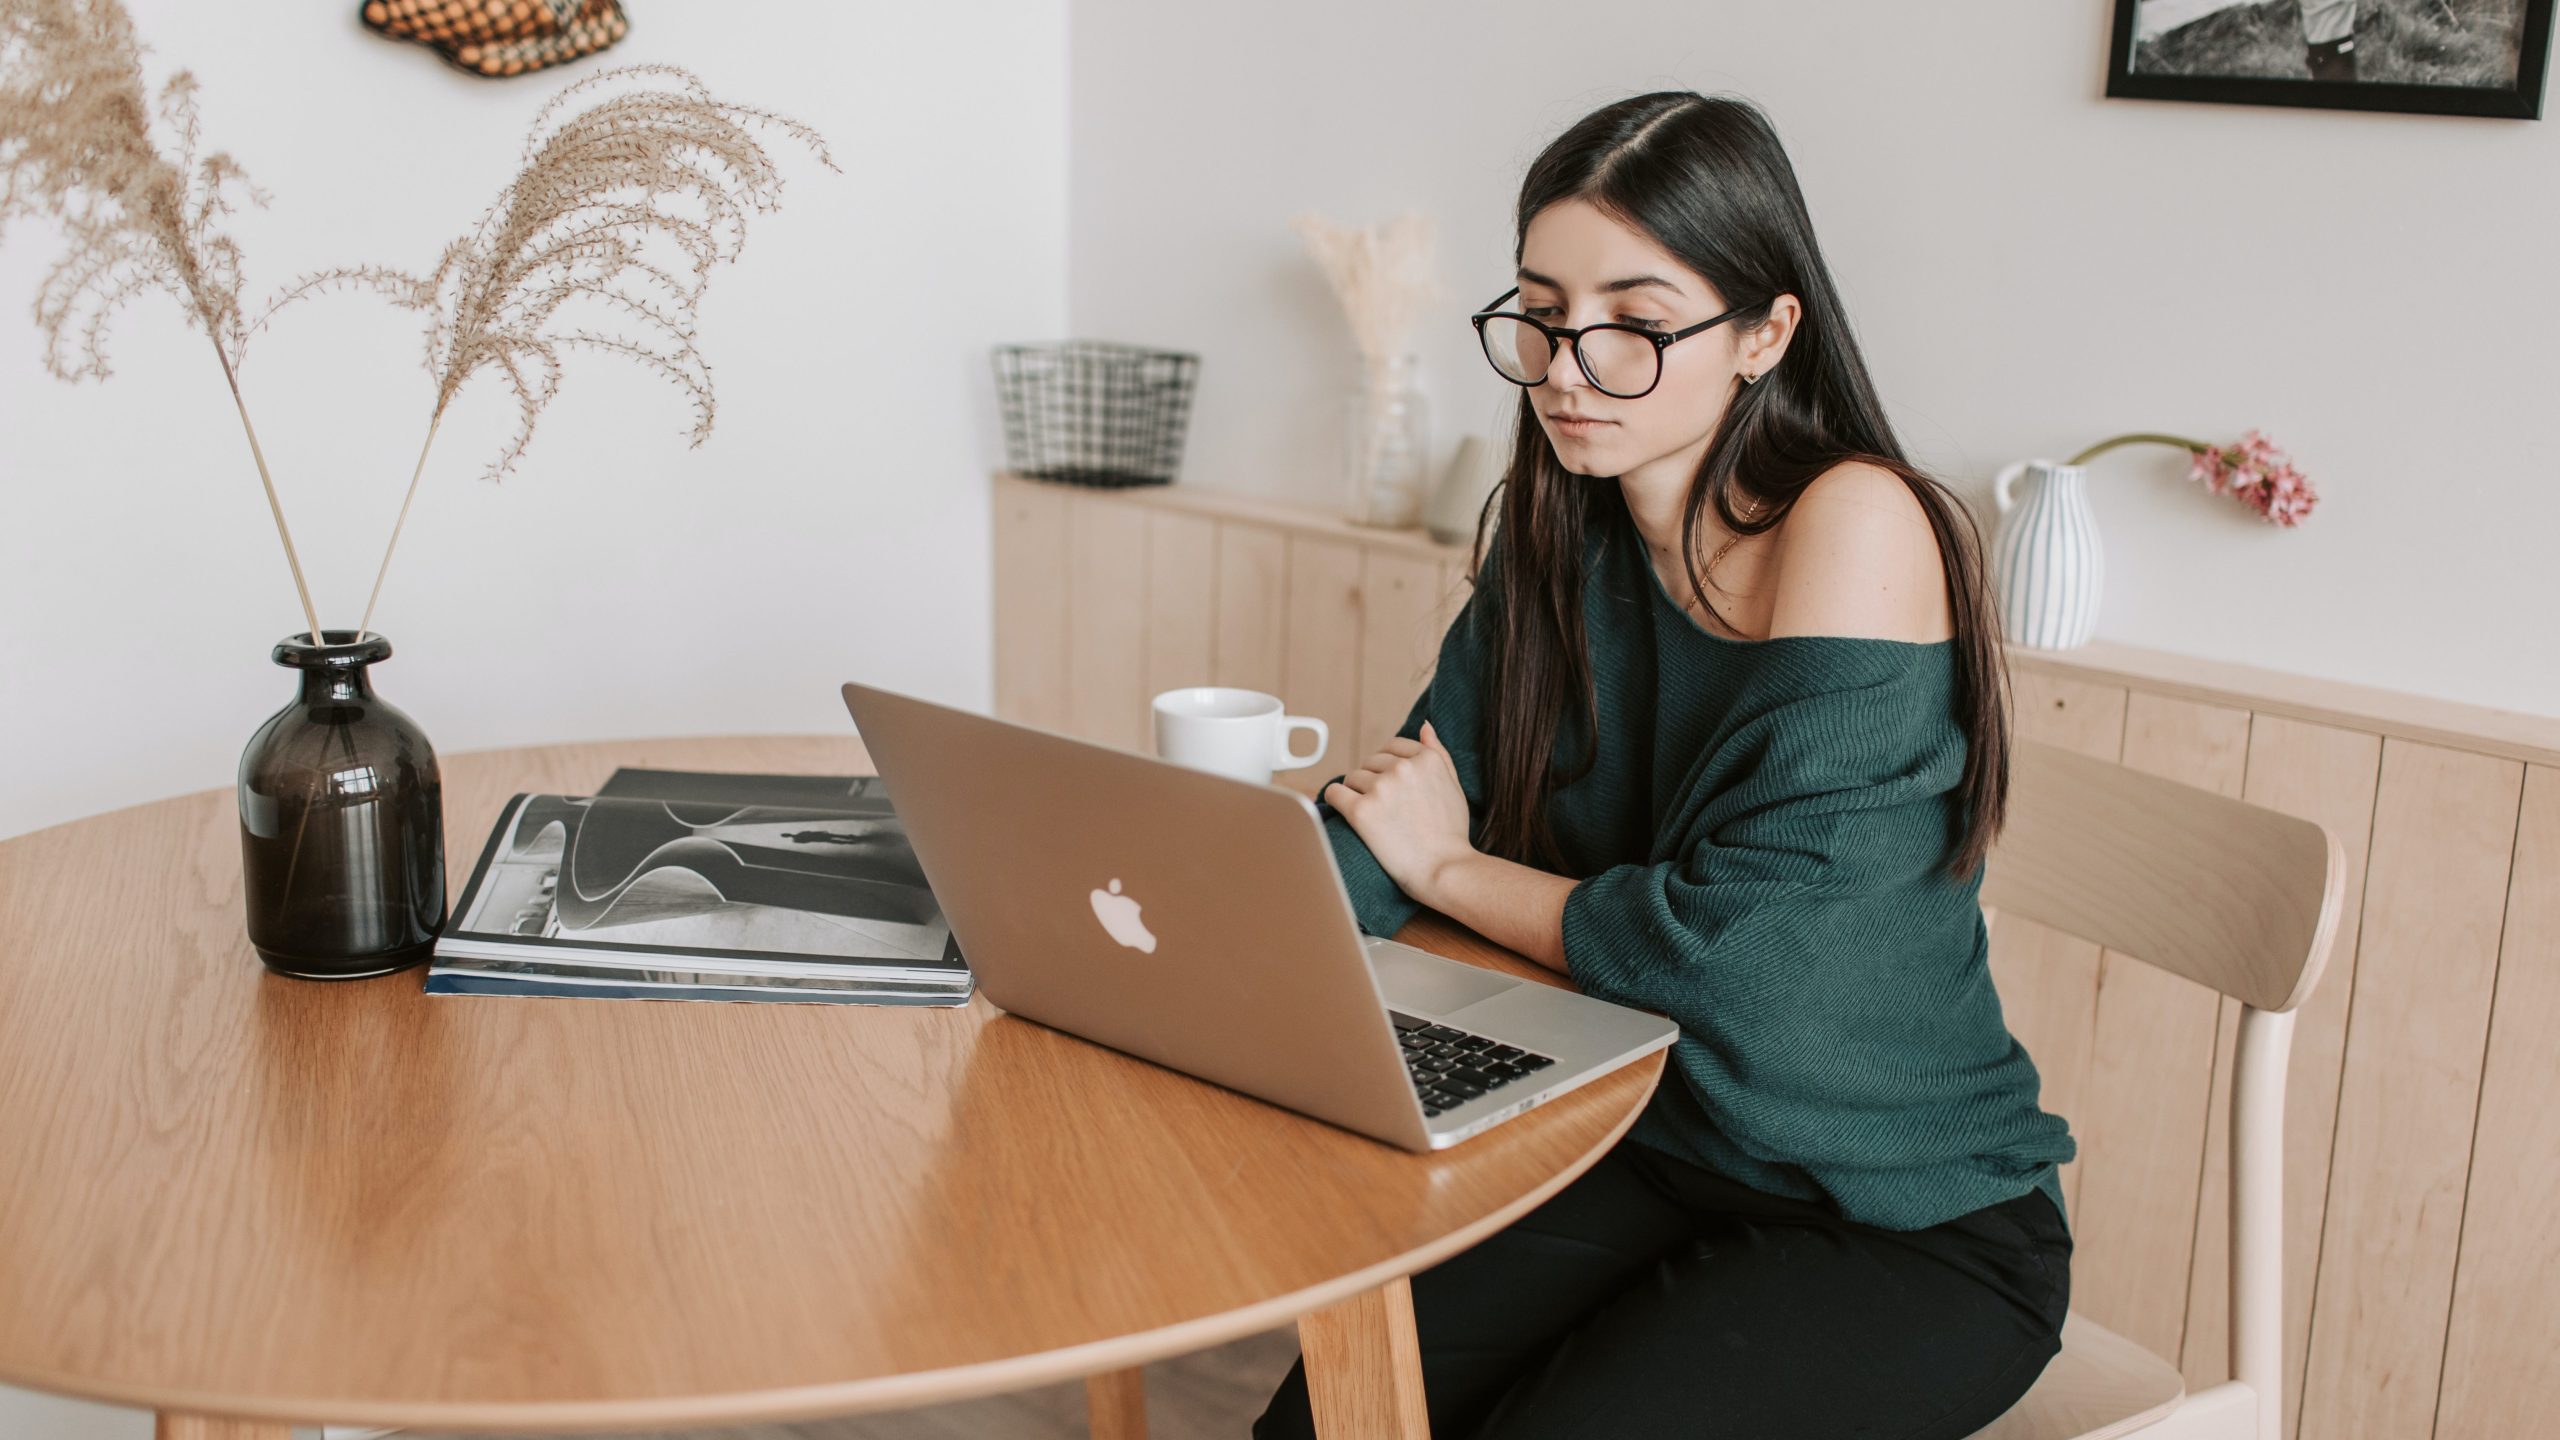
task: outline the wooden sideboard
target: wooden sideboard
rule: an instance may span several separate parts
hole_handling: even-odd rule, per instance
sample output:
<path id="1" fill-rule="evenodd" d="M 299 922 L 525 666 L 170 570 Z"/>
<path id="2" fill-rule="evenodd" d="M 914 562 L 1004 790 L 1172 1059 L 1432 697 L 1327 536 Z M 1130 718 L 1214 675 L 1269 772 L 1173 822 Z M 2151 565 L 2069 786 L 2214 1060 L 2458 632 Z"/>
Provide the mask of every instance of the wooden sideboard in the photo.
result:
<path id="1" fill-rule="evenodd" d="M 2292 1056 L 2286 1133 L 2288 1433 L 2309 1437 L 2508 1437 L 2547 1432 L 2560 1405 L 2560 1227 L 2551 1217 L 2560 1174 L 2560 721 L 2101 643 L 2066 652 L 2009 649 L 2017 732 L 2319 821 L 2337 833 L 2351 861 L 2346 913 L 2326 979 L 2300 1014 Z M 1431 671 L 1439 637 L 1464 600 L 1468 553 L 1415 531 L 1369 531 L 1324 513 L 1186 486 L 1086 491 L 999 474 L 994 478 L 995 696 L 998 714 L 1146 752 L 1150 695 L 1186 683 L 1266 689 L 1333 728 L 1326 758 L 1281 780 L 1308 790 L 1393 734 Z M 2237 1006 L 2197 985 L 2007 917 L 1994 929 L 1993 968 L 2012 1027 L 2039 1065 L 2046 1106 L 2070 1119 L 2081 1154 L 2063 1175 L 2076 1236 L 2074 1307 L 2165 1355 L 2178 1356 L 2192 1387 L 2226 1378 L 2226 1106 Z"/>

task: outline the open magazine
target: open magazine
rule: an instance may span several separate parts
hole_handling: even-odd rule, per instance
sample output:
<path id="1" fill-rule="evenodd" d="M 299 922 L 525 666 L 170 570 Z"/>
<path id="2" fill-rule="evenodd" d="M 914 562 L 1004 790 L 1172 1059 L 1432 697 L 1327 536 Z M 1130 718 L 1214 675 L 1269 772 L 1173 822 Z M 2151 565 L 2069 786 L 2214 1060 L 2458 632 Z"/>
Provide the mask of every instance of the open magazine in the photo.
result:
<path id="1" fill-rule="evenodd" d="M 503 809 L 434 953 L 425 988 L 431 993 L 933 1005 L 965 1004 L 973 980 L 878 777 L 744 775 L 623 768 L 589 797 L 518 793 Z"/>

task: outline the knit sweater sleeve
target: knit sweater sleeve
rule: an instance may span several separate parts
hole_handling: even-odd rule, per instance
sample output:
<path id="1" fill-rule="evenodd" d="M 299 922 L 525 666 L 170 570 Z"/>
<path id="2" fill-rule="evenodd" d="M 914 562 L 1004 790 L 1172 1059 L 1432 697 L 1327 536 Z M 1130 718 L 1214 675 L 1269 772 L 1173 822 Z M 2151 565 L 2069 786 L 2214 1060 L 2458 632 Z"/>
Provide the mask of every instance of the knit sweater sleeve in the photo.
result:
<path id="1" fill-rule="evenodd" d="M 1470 810 L 1470 833 L 1474 835 L 1485 814 L 1486 801 L 1481 762 L 1483 660 L 1485 639 L 1491 632 L 1491 563 L 1477 588 L 1443 636 L 1432 675 L 1394 734 L 1417 741 L 1426 718 L 1450 754 Z M 1391 937 L 1425 907 L 1395 884 L 1348 821 L 1330 805 L 1320 800 L 1316 804 L 1359 927 L 1367 935 Z"/>
<path id="2" fill-rule="evenodd" d="M 1781 1171 L 1805 1178 L 1879 1224 L 1932 1223 L 1928 1217 L 1896 1214 L 1915 1171 L 1932 1171 L 1991 1200 L 2016 1193 L 2054 1161 L 2056 1120 L 2028 1106 L 1950 1152 L 1950 1137 L 1896 1121 L 1916 1103 L 1966 1106 L 2014 1088 L 2027 1061 L 1998 1019 L 1978 901 L 1979 877 L 1956 881 L 1942 874 L 1958 815 L 1967 740 L 1953 716 L 1951 655 L 1942 649 L 1851 637 L 1782 637 L 1735 656 L 1752 669 L 1681 788 L 1645 863 L 1619 863 L 1577 880 L 1563 905 L 1562 940 L 1568 971 L 1584 992 L 1666 1015 L 1681 1027 L 1673 1062 L 1688 1095 L 1674 1098 L 1723 1154 L 1710 1157 L 1737 1174 Z"/>

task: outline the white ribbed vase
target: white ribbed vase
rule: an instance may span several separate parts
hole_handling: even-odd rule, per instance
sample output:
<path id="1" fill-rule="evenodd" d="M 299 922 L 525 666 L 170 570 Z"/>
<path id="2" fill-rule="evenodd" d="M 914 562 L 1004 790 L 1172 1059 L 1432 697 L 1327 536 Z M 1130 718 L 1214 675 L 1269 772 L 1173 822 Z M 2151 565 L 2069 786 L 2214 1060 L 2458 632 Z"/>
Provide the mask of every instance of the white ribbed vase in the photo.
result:
<path id="1" fill-rule="evenodd" d="M 1999 472 L 1993 488 L 1999 519 L 1993 546 L 1993 575 L 2006 640 L 2035 648 L 2070 649 L 2086 643 L 2094 633 L 2103 578 L 2103 552 L 2085 487 L 2086 467 L 2039 460 L 2017 462 Z M 2037 481 L 2022 500 L 2012 492 L 2022 475 Z"/>

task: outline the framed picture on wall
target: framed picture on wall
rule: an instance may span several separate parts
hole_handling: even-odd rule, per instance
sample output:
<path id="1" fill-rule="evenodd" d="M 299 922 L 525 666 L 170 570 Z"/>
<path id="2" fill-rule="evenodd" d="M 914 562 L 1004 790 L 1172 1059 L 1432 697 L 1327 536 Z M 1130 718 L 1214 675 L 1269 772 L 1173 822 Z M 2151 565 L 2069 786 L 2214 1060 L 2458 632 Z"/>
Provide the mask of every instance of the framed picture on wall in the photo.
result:
<path id="1" fill-rule="evenodd" d="M 2555 0 L 2116 0 L 2107 96 L 2539 119 Z"/>

